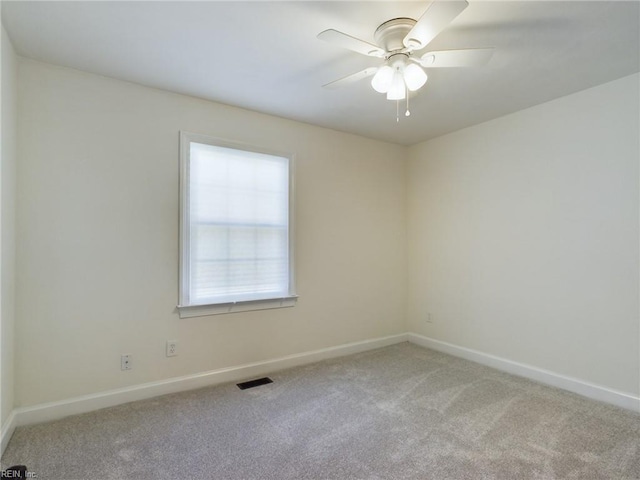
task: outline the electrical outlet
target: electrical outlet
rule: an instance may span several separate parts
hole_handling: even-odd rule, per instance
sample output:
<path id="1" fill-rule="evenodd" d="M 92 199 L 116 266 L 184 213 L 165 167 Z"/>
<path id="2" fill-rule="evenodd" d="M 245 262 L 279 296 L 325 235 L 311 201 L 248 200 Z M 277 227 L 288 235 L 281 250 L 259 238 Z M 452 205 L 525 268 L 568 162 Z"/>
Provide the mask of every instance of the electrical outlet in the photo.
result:
<path id="1" fill-rule="evenodd" d="M 167 357 L 176 356 L 178 355 L 177 350 L 178 342 L 176 341 L 167 341 L 166 346 L 166 355 Z"/>
<path id="2" fill-rule="evenodd" d="M 128 354 L 124 354 L 122 355 L 121 356 L 121 370 L 125 371 L 126 370 L 131 370 L 132 368 L 132 355 Z"/>

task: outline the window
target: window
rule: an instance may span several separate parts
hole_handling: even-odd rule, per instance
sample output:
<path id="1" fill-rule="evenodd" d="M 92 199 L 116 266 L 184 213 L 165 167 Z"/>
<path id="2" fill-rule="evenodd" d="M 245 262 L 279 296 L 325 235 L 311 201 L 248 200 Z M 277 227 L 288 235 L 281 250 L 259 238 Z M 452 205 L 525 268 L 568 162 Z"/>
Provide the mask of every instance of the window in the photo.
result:
<path id="1" fill-rule="evenodd" d="M 289 306 L 295 303 L 293 280 L 291 233 L 291 156 L 221 141 L 204 136 L 182 132 L 181 137 L 181 205 L 180 228 L 181 232 L 180 291 L 179 316 L 184 317 Z"/>

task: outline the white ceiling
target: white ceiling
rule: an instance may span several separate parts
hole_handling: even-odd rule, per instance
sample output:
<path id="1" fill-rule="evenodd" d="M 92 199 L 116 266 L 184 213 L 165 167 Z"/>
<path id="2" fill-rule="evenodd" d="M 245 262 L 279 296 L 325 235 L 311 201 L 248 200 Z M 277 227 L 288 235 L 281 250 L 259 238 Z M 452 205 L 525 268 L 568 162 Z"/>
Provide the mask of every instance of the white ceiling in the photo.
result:
<path id="1" fill-rule="evenodd" d="M 429 70 L 429 81 L 417 96 L 411 98 L 411 117 L 396 122 L 396 104 L 373 90 L 367 79 L 339 90 L 322 89 L 321 85 L 381 62 L 331 45 L 316 39 L 317 33 L 332 27 L 373 43 L 373 32 L 380 23 L 396 17 L 420 18 L 427 2 L 260 1 L 204 2 L 64 2 L 2 1 L 2 20 L 19 54 L 35 59 L 327 127 L 402 144 L 412 144 L 640 71 L 640 4 L 636 1 L 491 1 L 469 0 L 470 5 L 427 49 L 440 50 L 474 47 L 496 47 L 489 65 L 479 68 Z"/>

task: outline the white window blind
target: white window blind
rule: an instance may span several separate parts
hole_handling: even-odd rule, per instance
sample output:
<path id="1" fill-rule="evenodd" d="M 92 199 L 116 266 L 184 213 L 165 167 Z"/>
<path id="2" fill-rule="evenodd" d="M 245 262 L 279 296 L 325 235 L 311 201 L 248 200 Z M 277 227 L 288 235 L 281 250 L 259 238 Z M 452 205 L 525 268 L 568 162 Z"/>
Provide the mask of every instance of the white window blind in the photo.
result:
<path id="1" fill-rule="evenodd" d="M 289 219 L 289 158 L 270 154 L 193 141 L 189 141 L 187 178 L 187 205 L 183 206 L 183 212 L 188 220 L 183 226 L 183 241 L 187 250 L 183 256 L 183 289 L 181 301 L 184 305 L 218 304 L 284 298 L 292 295 L 290 268 Z"/>

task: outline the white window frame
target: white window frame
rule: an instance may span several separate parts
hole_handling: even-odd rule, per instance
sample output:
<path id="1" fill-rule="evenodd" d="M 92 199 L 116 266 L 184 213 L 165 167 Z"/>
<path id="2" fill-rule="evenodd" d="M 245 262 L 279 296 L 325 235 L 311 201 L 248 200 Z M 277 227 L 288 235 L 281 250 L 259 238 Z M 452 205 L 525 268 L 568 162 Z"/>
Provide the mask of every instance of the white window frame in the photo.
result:
<path id="1" fill-rule="evenodd" d="M 232 313 L 245 311 L 292 307 L 296 304 L 297 298 L 295 291 L 294 236 L 294 154 L 286 153 L 217 138 L 205 135 L 181 131 L 180 136 L 180 203 L 179 228 L 180 232 L 179 245 L 180 252 L 179 279 L 179 303 L 177 308 L 181 318 Z M 189 216 L 190 186 L 190 146 L 191 142 L 288 158 L 289 172 L 288 236 L 289 258 L 289 294 L 284 297 L 221 303 L 203 304 L 189 304 L 189 291 L 190 239 L 190 220 Z"/>

